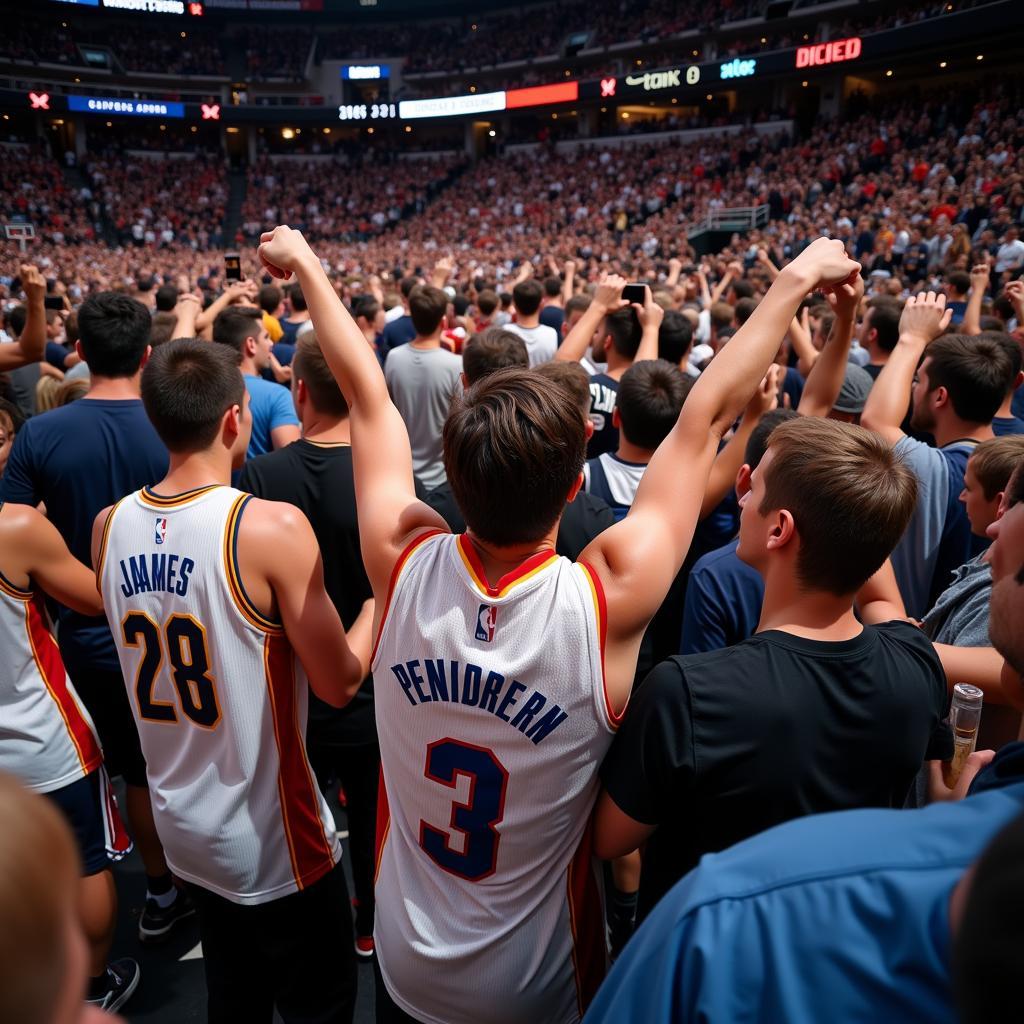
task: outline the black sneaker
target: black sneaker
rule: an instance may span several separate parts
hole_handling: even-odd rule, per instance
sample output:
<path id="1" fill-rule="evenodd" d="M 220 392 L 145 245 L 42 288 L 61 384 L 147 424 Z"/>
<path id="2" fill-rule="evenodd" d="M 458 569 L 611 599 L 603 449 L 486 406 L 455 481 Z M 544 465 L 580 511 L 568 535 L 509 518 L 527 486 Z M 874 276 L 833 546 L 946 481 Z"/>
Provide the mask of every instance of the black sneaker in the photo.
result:
<path id="1" fill-rule="evenodd" d="M 168 907 L 161 907 L 154 898 L 147 898 L 145 906 L 139 921 L 139 940 L 144 943 L 153 943 L 161 941 L 181 921 L 194 915 L 196 911 L 194 903 L 184 890 L 178 889 L 174 900 Z"/>
<path id="2" fill-rule="evenodd" d="M 127 957 L 108 964 L 106 972 L 107 990 L 101 997 L 86 999 L 87 1003 L 109 1013 L 114 1013 L 124 1005 L 134 992 L 140 980 L 141 971 L 137 962 Z"/>

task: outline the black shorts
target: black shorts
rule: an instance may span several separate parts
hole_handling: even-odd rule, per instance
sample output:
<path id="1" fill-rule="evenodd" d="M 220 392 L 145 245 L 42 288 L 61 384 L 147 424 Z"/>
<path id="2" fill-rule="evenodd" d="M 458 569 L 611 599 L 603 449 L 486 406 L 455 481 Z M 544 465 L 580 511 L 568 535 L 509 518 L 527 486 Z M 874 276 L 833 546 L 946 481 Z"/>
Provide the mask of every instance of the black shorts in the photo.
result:
<path id="1" fill-rule="evenodd" d="M 59 807 L 74 833 L 83 865 L 83 875 L 88 876 L 96 874 L 110 867 L 106 844 L 103 817 L 102 773 L 98 768 L 85 777 L 69 785 L 44 794 Z"/>
<path id="2" fill-rule="evenodd" d="M 147 787 L 146 767 L 134 718 L 123 678 L 119 670 L 77 668 L 69 673 L 73 686 L 91 715 L 104 752 L 104 763 L 110 777 L 121 776 L 128 785 Z"/>

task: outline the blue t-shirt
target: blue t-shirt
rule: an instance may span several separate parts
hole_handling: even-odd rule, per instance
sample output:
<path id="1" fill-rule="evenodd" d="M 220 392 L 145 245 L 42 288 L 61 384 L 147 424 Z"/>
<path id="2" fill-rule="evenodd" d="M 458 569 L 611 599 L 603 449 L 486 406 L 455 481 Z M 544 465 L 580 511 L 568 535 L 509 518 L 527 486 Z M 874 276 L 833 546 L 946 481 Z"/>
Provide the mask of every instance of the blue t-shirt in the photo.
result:
<path id="1" fill-rule="evenodd" d="M 903 457 L 916 474 L 920 483 L 918 501 L 907 529 L 890 557 L 907 613 L 917 619 L 921 619 L 949 584 L 956 569 L 984 550 L 991 542 L 972 534 L 964 506 L 958 499 L 964 485 L 964 474 L 968 458 L 976 446 L 975 441 L 955 441 L 939 449 L 909 437 L 903 437 L 894 448 L 895 452 Z"/>
<path id="2" fill-rule="evenodd" d="M 790 400 L 790 408 L 796 410 L 799 404 L 805 385 L 805 381 L 803 377 L 795 367 L 787 367 L 781 389 L 784 395 L 788 395 Z"/>
<path id="3" fill-rule="evenodd" d="M 680 650 L 683 655 L 701 653 L 718 650 L 740 642 L 753 635 L 759 622 L 764 596 L 764 583 L 759 573 L 736 555 L 738 538 L 724 546 L 701 557 L 691 571 L 687 584 Z"/>
<path id="4" fill-rule="evenodd" d="M 1024 434 L 1024 421 L 1015 415 L 1010 417 L 997 417 L 992 420 L 992 429 L 994 434 L 998 437 L 1003 436 Z"/>
<path id="5" fill-rule="evenodd" d="M 253 458 L 273 450 L 271 431 L 279 426 L 288 425 L 299 426 L 290 391 L 277 383 L 269 382 L 258 376 L 245 375 L 244 380 L 250 396 L 250 406 L 252 417 L 252 432 L 247 452 L 247 458 Z"/>
<path id="6" fill-rule="evenodd" d="M 870 1020 L 908 1024 L 955 1024 L 959 1019 L 953 1004 L 949 973 L 951 939 L 948 906 L 952 888 L 999 830 L 1024 809 L 1024 783 L 1019 775 L 1009 784 L 954 803 L 937 803 L 921 810 L 857 810 L 809 816 L 780 825 L 718 854 L 709 855 L 669 892 L 627 946 L 588 1011 L 583 1024 L 619 1024 L 623 1021 L 668 1024 L 702 1021 L 715 1024 L 757 1020 L 798 1024 L 852 1024 Z"/>
<path id="7" fill-rule="evenodd" d="M 272 350 L 274 356 L 282 366 L 287 366 L 291 364 L 293 359 L 296 348 L 296 343 L 284 341 L 279 341 L 274 345 Z"/>
<path id="8" fill-rule="evenodd" d="M 71 355 L 71 351 L 61 344 L 48 340 L 45 345 L 45 360 L 51 365 L 63 371 L 65 367 L 66 360 Z"/>
<path id="9" fill-rule="evenodd" d="M 417 336 L 410 315 L 404 315 L 386 324 L 382 333 L 380 349 L 385 360 L 389 352 L 395 348 L 412 341 Z"/>
<path id="10" fill-rule="evenodd" d="M 1013 416 L 1024 421 L 1024 385 L 1022 385 L 1015 390 L 1011 405 L 1011 409 Z"/>
<path id="11" fill-rule="evenodd" d="M 0 500 L 33 506 L 45 501 L 48 516 L 63 537 L 73 555 L 86 565 L 91 565 L 91 538 L 94 521 L 99 512 L 132 492 L 163 479 L 168 470 L 168 454 L 145 413 L 141 400 L 101 400 L 86 398 L 30 419 L 18 432 L 0 486 Z M 58 611 L 60 649 L 71 674 L 85 663 L 116 670 L 119 663 L 105 617 L 89 618 L 62 607 Z"/>
<path id="12" fill-rule="evenodd" d="M 967 301 L 947 301 L 946 308 L 952 310 L 951 323 L 957 325 L 962 324 L 967 306 Z"/>

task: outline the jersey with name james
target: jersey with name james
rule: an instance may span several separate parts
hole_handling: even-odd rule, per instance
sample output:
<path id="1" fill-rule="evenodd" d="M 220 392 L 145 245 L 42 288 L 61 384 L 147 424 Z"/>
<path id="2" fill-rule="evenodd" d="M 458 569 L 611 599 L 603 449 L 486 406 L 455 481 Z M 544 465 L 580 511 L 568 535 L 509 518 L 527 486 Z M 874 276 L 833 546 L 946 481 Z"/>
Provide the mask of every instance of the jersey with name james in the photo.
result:
<path id="1" fill-rule="evenodd" d="M 236 548 L 240 522 L 251 496 L 226 486 L 212 486 L 166 498 L 144 488 L 120 502 L 108 518 L 98 563 L 101 588 L 145 756 L 156 824 L 173 873 L 241 905 L 265 903 L 308 887 L 333 868 L 341 854 L 332 816 L 316 785 L 305 750 L 308 683 L 281 625 L 266 618 L 248 599 L 239 573 Z"/>
<path id="2" fill-rule="evenodd" d="M 426 533 L 411 542 L 396 565 L 373 662 L 383 782 L 379 815 L 375 937 L 381 971 L 391 996 L 406 1012 L 428 1024 L 510 1024 L 539 1019 L 556 1024 L 579 1021 L 604 972 L 604 933 L 587 827 L 597 791 L 596 770 L 608 748 L 618 719 L 609 707 L 603 679 L 604 599 L 600 581 L 590 569 L 547 550 L 535 555 L 491 587 L 476 549 L 466 535 Z"/>

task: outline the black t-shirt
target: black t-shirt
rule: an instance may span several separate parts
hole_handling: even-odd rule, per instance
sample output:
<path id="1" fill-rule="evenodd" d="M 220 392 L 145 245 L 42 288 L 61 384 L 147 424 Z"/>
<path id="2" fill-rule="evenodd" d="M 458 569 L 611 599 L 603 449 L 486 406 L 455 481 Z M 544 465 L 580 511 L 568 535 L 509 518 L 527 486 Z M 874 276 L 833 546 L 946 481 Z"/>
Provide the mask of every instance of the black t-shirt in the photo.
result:
<path id="1" fill-rule="evenodd" d="M 319 544 L 324 567 L 325 587 L 346 629 L 351 627 L 372 591 L 363 564 L 360 551 L 351 448 L 346 445 L 321 445 L 302 439 L 282 448 L 245 462 L 237 487 L 264 499 L 287 502 L 296 506 L 308 517 Z M 346 708 L 338 710 L 321 701 L 310 692 L 309 731 L 330 742 L 358 744 L 375 740 L 372 675 L 364 683 Z"/>
<path id="2" fill-rule="evenodd" d="M 594 433 L 588 442 L 587 451 L 588 460 L 608 452 L 616 452 L 619 441 L 619 431 L 613 424 L 613 412 L 616 407 L 619 381 L 604 373 L 590 376 L 590 389 L 591 397 L 590 418 L 594 426 Z"/>
<path id="3" fill-rule="evenodd" d="M 646 846 L 638 910 L 642 917 L 705 853 L 718 851 L 777 824 L 807 814 L 862 807 L 901 807 L 925 756 L 948 756 L 948 733 L 941 724 L 946 702 L 945 674 L 929 640 L 908 623 L 894 622 L 864 629 L 855 639 L 839 642 L 813 641 L 780 631 L 766 631 L 732 647 L 704 654 L 674 657 L 657 666 L 639 688 L 600 772 L 604 785 L 617 806 L 636 821 L 659 826 Z"/>
<path id="4" fill-rule="evenodd" d="M 572 502 L 567 505 L 562 516 L 556 541 L 556 553 L 575 561 L 593 538 L 614 524 L 614 515 L 605 501 L 582 490 Z M 450 484 L 446 481 L 426 494 L 422 500 L 439 513 L 454 533 L 463 533 L 466 529 L 466 523 L 455 501 Z"/>

